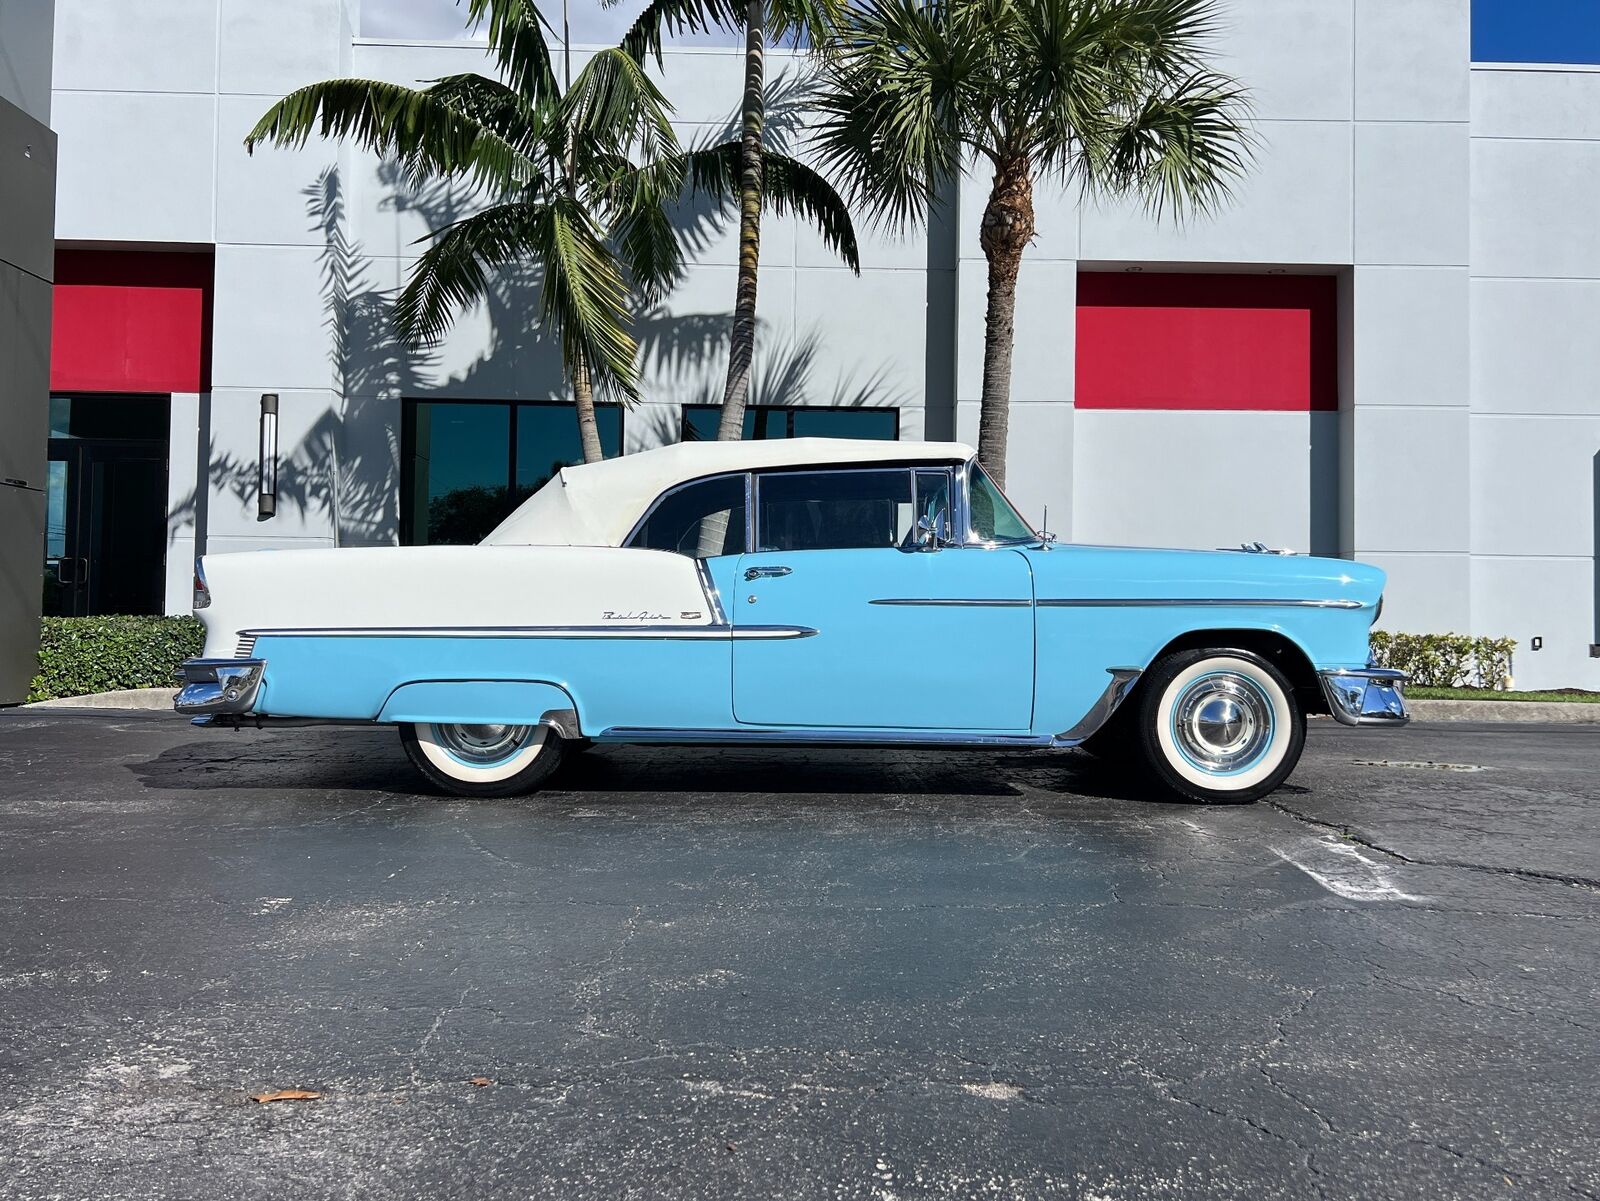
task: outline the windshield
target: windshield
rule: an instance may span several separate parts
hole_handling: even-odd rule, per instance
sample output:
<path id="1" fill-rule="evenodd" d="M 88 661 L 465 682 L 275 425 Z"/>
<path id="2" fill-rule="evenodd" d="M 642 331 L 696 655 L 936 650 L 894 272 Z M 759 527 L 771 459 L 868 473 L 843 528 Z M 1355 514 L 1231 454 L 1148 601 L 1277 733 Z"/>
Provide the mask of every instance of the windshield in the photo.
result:
<path id="1" fill-rule="evenodd" d="M 979 542 L 1031 542 L 1040 540 L 1037 535 L 978 464 L 974 460 L 970 470 L 969 503 L 972 536 Z"/>

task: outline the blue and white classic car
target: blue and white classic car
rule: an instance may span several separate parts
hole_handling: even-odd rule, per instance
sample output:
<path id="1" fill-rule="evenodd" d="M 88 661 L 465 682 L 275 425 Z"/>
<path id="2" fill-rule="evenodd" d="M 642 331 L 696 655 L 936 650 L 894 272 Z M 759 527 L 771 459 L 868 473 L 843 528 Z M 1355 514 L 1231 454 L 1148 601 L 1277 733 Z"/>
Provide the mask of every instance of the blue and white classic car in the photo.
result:
<path id="1" fill-rule="evenodd" d="M 197 564 L 194 607 L 206 628 L 205 657 L 184 663 L 176 709 L 209 727 L 329 722 L 396 725 L 414 765 L 436 786 L 463 795 L 504 795 L 531 791 L 549 777 L 567 749 L 599 743 L 1068 748 L 1130 754 L 1169 792 L 1197 801 L 1251 801 L 1277 788 L 1301 756 L 1307 714 L 1325 712 L 1346 725 L 1405 723 L 1400 674 L 1370 665 L 1369 630 L 1379 610 L 1385 573 L 1360 563 L 1296 556 L 1057 545 L 1028 525 L 962 444 L 802 439 L 767 442 L 688 443 L 561 471 L 477 546 L 275 551 L 206 556 Z"/>

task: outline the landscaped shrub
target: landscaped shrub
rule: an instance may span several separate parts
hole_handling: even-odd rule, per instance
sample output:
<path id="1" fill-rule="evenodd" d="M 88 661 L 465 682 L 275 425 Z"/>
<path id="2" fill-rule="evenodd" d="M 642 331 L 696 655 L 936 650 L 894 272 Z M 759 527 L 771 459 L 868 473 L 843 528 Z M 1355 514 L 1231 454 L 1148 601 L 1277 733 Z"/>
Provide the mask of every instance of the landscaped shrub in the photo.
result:
<path id="1" fill-rule="evenodd" d="M 175 686 L 173 671 L 182 660 L 201 654 L 204 628 L 193 617 L 103 616 L 99 617 L 43 617 L 38 672 L 30 687 L 29 702 L 131 688 Z"/>
<path id="2" fill-rule="evenodd" d="M 1379 665 L 1408 672 L 1412 684 L 1430 687 L 1473 687 L 1503 691 L 1510 686 L 1512 656 L 1516 644 L 1514 639 L 1475 638 L 1456 634 L 1407 634 L 1374 630 L 1371 635 L 1372 650 Z"/>

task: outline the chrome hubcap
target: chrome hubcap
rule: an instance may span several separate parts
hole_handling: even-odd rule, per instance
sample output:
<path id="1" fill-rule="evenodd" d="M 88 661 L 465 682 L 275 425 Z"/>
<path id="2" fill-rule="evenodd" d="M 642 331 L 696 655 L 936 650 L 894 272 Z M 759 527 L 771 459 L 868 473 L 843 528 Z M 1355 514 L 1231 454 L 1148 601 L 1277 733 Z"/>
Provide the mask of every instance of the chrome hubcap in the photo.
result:
<path id="1" fill-rule="evenodd" d="M 456 724 L 434 726 L 438 739 L 451 753 L 468 762 L 480 765 L 492 765 L 503 761 L 522 748 L 533 734 L 534 727 L 525 725 L 493 724 Z"/>
<path id="2" fill-rule="evenodd" d="M 1193 681 L 1182 691 L 1173 708 L 1173 732 L 1180 751 L 1197 767 L 1209 773 L 1224 774 L 1242 770 L 1260 758 L 1270 744 L 1273 728 L 1272 704 L 1259 684 L 1247 677 L 1233 672 L 1218 672 Z"/>

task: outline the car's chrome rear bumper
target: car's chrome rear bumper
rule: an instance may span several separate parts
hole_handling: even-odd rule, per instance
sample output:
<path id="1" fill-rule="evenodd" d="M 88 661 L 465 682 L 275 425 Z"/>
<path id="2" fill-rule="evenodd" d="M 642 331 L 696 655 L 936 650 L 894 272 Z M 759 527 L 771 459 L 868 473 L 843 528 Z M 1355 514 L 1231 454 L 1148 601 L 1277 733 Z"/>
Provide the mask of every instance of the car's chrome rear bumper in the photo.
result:
<path id="1" fill-rule="evenodd" d="M 266 662 L 260 659 L 213 659 L 197 658 L 183 662 L 174 673 L 182 686 L 174 701 L 174 709 L 181 714 L 204 716 L 223 714 L 244 714 L 251 710 L 259 690 Z"/>
<path id="2" fill-rule="evenodd" d="M 1403 671 L 1369 666 L 1365 669 L 1324 671 L 1319 673 L 1325 698 L 1332 716 L 1344 725 L 1402 725 L 1410 721 L 1401 689 L 1408 677 Z"/>

